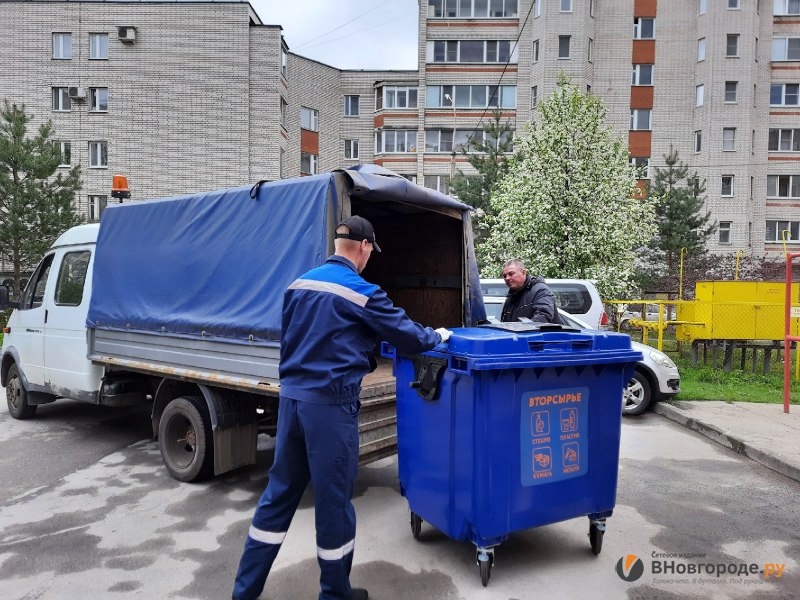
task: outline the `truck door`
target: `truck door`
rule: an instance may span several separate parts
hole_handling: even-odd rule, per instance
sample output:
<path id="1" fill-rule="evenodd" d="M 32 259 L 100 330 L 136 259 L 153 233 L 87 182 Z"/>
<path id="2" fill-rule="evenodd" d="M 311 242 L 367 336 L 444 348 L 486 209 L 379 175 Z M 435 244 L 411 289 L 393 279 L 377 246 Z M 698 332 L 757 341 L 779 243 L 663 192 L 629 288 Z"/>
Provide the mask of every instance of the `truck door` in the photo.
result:
<path id="1" fill-rule="evenodd" d="M 51 253 L 45 256 L 31 277 L 20 299 L 20 306 L 14 322 L 16 327 L 13 331 L 14 345 L 19 355 L 21 369 L 29 383 L 40 386 L 44 385 L 44 328 L 46 316 L 45 297 L 48 279 L 55 253 Z"/>
<path id="2" fill-rule="evenodd" d="M 78 248 L 68 248 L 60 251 L 55 262 L 57 267 L 53 269 L 52 294 L 48 294 L 44 347 L 44 379 L 56 395 L 86 400 L 90 398 L 81 398 L 81 392 L 92 392 L 98 389 L 100 379 L 91 363 L 87 358 L 86 321 L 91 292 L 90 271 L 93 253 L 91 247 Z"/>

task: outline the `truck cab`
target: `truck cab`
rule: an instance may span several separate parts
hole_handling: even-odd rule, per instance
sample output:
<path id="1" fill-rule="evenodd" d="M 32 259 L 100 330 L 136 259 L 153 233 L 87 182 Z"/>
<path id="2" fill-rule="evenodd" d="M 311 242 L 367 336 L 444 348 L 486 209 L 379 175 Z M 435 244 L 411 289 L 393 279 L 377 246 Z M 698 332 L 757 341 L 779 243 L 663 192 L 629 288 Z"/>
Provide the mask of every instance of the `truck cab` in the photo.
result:
<path id="1" fill-rule="evenodd" d="M 32 417 L 38 405 L 51 402 L 60 396 L 97 403 L 103 370 L 102 366 L 95 365 L 87 358 L 86 329 L 85 323 L 92 289 L 92 269 L 99 224 L 89 224 L 72 228 L 59 237 L 33 272 L 6 326 L 3 342 L 0 376 L 5 387 L 10 411 L 15 418 Z"/>

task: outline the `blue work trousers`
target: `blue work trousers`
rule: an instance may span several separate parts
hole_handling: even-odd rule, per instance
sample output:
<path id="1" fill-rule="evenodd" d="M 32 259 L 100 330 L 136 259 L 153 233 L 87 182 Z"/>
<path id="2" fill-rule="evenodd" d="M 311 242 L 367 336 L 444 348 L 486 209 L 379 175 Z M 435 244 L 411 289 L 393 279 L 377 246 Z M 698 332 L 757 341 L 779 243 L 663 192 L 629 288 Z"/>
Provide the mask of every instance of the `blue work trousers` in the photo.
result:
<path id="1" fill-rule="evenodd" d="M 355 511 L 351 502 L 357 470 L 359 449 L 358 418 L 360 401 L 344 404 L 317 404 L 280 397 L 274 464 L 269 471 L 269 483 L 259 502 L 248 534 L 235 583 L 234 596 L 241 600 L 253 600 L 260 595 L 298 505 L 310 479 L 314 488 L 317 552 L 321 571 L 319 600 L 351 600 L 349 577 L 352 564 L 356 524 Z"/>

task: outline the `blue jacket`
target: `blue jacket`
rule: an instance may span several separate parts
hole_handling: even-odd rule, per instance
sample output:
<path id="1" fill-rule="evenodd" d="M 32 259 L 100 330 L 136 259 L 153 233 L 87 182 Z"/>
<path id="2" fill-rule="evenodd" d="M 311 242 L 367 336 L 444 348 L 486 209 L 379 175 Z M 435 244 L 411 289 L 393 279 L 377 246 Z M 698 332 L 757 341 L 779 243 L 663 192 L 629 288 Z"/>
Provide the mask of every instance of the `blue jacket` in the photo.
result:
<path id="1" fill-rule="evenodd" d="M 334 254 L 321 266 L 306 273 L 289 286 L 285 293 L 282 321 L 280 372 L 281 395 L 295 400 L 324 404 L 341 404 L 353 402 L 359 398 L 362 378 L 374 368 L 373 351 L 378 338 L 389 342 L 401 352 L 412 354 L 430 350 L 440 342 L 440 336 L 432 329 L 413 322 L 402 309 L 395 307 L 380 287 L 366 282 L 357 272 L 352 262 Z"/>

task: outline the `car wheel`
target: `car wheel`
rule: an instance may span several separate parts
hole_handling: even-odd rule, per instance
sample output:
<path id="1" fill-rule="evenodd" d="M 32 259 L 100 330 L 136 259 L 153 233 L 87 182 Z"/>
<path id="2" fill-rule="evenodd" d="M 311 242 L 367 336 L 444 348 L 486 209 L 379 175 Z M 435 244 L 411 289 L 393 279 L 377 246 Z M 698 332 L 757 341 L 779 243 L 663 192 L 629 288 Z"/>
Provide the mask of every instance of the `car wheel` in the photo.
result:
<path id="1" fill-rule="evenodd" d="M 623 391 L 623 415 L 638 415 L 643 413 L 649 406 L 652 397 L 650 384 L 647 378 L 641 372 L 636 371 L 633 377 Z"/>

